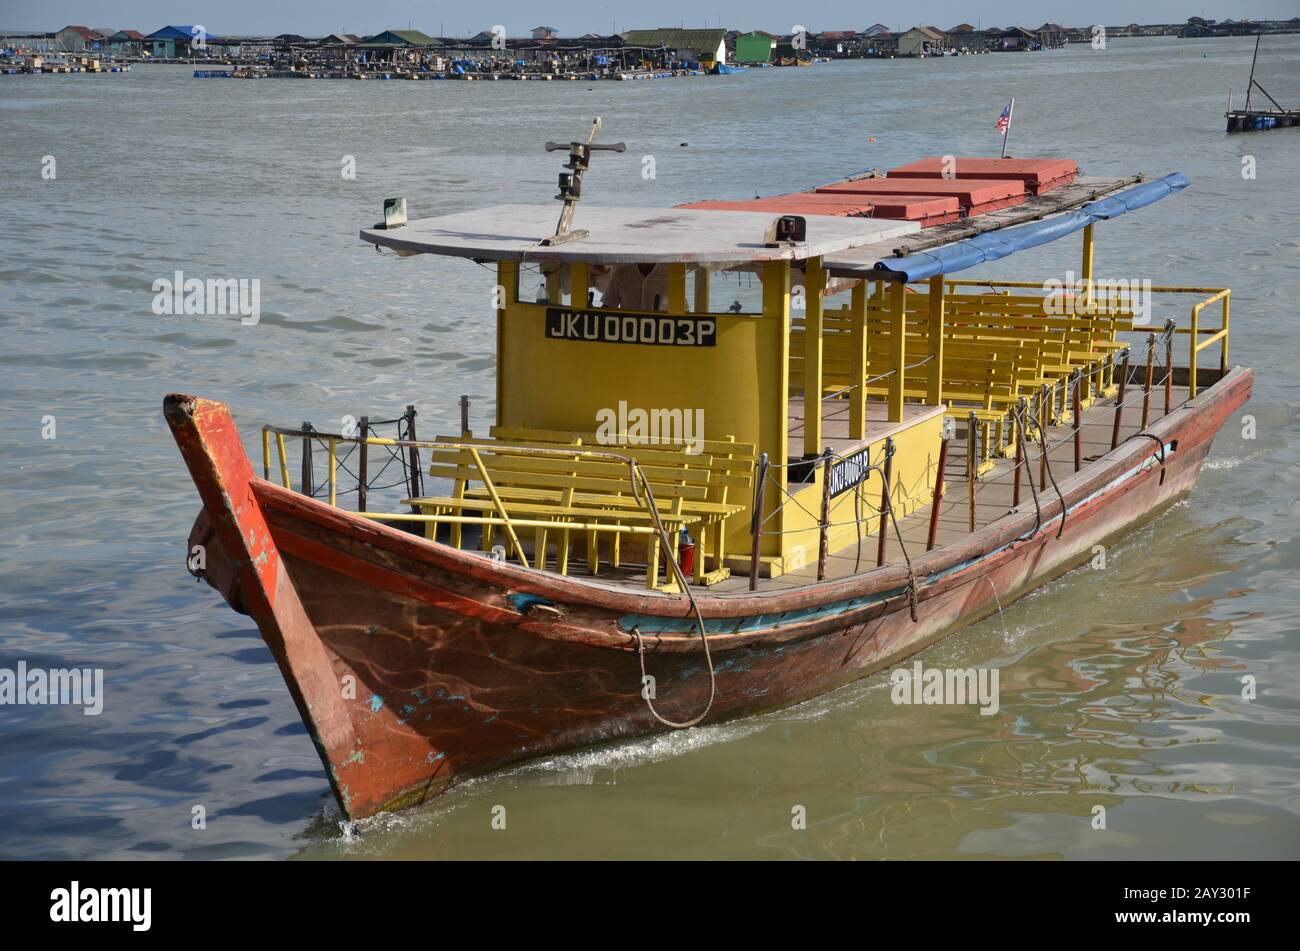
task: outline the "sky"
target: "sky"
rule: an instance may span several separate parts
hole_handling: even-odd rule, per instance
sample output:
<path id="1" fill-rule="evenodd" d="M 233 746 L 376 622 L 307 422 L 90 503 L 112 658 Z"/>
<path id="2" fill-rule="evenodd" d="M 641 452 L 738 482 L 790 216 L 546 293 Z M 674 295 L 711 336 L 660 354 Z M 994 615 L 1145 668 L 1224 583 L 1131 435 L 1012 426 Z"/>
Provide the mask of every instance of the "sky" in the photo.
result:
<path id="1" fill-rule="evenodd" d="M 962 21 L 981 26 L 1037 26 L 1048 20 L 1071 26 L 1182 22 L 1194 14 L 1210 19 L 1284 19 L 1300 15 L 1300 0 L 1027 0 L 912 0 L 906 3 L 864 3 L 859 0 L 691 0 L 623 0 L 545 4 L 530 0 L 472 0 L 468 3 L 413 2 L 409 0 L 309 0 L 269 3 L 264 0 L 0 0 L 0 31 L 34 30 L 53 31 L 69 24 L 139 29 L 147 34 L 167 24 L 201 24 L 213 35 L 273 35 L 287 31 L 310 36 L 339 32 L 370 34 L 389 28 L 415 28 L 434 35 L 469 36 L 500 23 L 510 36 L 525 35 L 536 25 L 554 26 L 563 35 L 671 26 L 760 29 L 787 34 L 798 24 L 811 31 L 846 29 L 860 30 L 878 21 L 898 31 L 919 24 L 932 24 L 944 30 Z"/>

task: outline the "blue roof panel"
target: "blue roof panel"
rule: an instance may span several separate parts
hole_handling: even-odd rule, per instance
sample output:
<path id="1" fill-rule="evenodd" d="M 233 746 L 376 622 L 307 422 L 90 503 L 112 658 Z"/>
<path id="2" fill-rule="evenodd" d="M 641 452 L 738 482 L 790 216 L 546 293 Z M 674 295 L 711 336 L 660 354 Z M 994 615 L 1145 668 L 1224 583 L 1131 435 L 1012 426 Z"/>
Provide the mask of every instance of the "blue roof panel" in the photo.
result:
<path id="1" fill-rule="evenodd" d="M 940 274 L 947 274 L 1006 257 L 1016 252 L 1052 242 L 1100 220 L 1107 220 L 1151 204 L 1188 186 L 1191 182 L 1181 173 L 1172 173 L 1164 178 L 1139 185 L 1120 193 L 1089 203 L 1076 211 L 1028 224 L 988 233 L 901 258 L 877 262 L 875 269 L 899 275 L 906 282 L 918 281 Z"/>

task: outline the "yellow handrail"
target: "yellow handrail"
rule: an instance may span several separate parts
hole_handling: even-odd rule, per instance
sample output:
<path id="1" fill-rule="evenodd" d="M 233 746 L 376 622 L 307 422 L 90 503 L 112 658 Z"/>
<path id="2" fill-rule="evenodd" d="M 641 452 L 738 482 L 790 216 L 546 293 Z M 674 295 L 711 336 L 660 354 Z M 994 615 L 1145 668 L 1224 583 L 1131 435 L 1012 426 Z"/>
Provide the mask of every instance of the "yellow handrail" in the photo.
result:
<path id="1" fill-rule="evenodd" d="M 1200 351 L 1222 339 L 1221 364 L 1221 372 L 1227 372 L 1229 321 L 1229 309 L 1230 289 L 1225 288 L 1193 306 L 1191 314 L 1189 332 L 1189 398 L 1194 398 L 1197 393 L 1197 356 Z M 1220 301 L 1223 305 L 1222 314 L 1222 325 L 1206 340 L 1198 342 L 1200 331 L 1198 324 L 1201 311 L 1206 307 Z"/>
<path id="2" fill-rule="evenodd" d="M 485 448 L 496 454 L 614 461 L 628 466 L 632 493 L 656 524 L 647 533 L 659 535 L 666 548 L 671 548 L 662 520 L 654 506 L 649 486 L 635 458 L 614 452 L 574 447 L 551 448 L 489 444 L 436 440 L 412 440 L 373 436 L 353 437 L 313 430 L 306 434 L 301 430 L 269 425 L 262 426 L 264 477 L 269 476 L 270 462 L 269 438 L 273 433 L 276 437 L 279 462 L 283 486 L 291 489 L 285 436 L 306 436 L 327 441 L 329 464 L 329 498 L 331 506 L 337 506 L 337 444 L 344 443 L 372 445 L 389 447 L 463 450 L 469 452 L 496 511 L 496 517 L 482 517 L 371 512 L 353 513 L 366 518 L 399 521 L 466 524 L 501 525 L 507 531 L 516 554 L 524 568 L 530 566 L 514 528 L 555 526 L 581 530 L 598 527 L 584 523 L 511 519 L 479 453 Z M 631 534 L 646 534 L 647 530 L 625 526 L 609 526 L 601 524 L 600 530 Z"/>
<path id="3" fill-rule="evenodd" d="M 476 447 L 470 447 L 469 451 L 486 489 L 511 541 L 517 556 L 524 567 L 528 567 L 528 561 L 502 502 L 488 473 L 479 452 Z"/>

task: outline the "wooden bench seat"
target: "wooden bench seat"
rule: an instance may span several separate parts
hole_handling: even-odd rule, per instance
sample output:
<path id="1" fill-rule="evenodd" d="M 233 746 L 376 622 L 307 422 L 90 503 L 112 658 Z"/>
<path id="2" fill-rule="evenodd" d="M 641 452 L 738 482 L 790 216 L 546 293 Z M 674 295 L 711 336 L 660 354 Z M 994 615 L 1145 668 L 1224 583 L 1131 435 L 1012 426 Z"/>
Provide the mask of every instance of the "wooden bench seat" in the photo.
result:
<path id="1" fill-rule="evenodd" d="M 650 512 L 633 491 L 631 467 L 624 459 L 633 459 L 649 486 L 662 525 L 673 541 L 684 527 L 698 537 L 694 583 L 720 581 L 723 533 L 713 531 L 746 506 L 723 500 L 728 490 L 749 488 L 751 477 L 741 461 L 720 460 L 707 452 L 690 454 L 681 446 L 616 446 L 584 443 L 580 434 L 517 430 L 506 433 L 513 438 L 439 437 L 438 442 L 459 443 L 461 447 L 433 449 L 429 476 L 451 481 L 451 494 L 405 500 L 431 517 L 430 534 L 435 535 L 439 522 L 449 523 L 449 543 L 460 547 L 464 522 L 483 525 L 483 550 L 491 550 L 495 529 L 504 528 L 515 547 L 518 543 L 509 523 L 514 519 L 526 520 L 534 529 L 533 561 L 545 568 L 550 540 L 555 540 L 557 571 L 568 574 L 571 534 L 586 535 L 588 571 L 599 572 L 601 539 L 608 542 L 611 564 L 618 567 L 623 536 L 636 537 L 646 543 L 647 587 L 675 590 L 674 575 L 666 569 L 666 585 L 658 582 L 662 543 Z M 706 572 L 705 559 L 712 555 L 716 571 Z M 717 443 L 727 450 L 738 448 L 734 442 Z M 675 547 L 665 557 L 676 557 Z"/>
<path id="2" fill-rule="evenodd" d="M 705 503 L 690 498 L 683 501 L 681 511 L 704 514 L 708 538 L 696 542 L 701 545 L 696 558 L 696 575 L 703 569 L 703 553 L 707 549 L 714 563 L 713 568 L 704 572 L 703 583 L 714 584 L 729 577 L 730 571 L 725 567 L 727 522 L 748 511 L 758 449 L 753 443 L 742 443 L 729 436 L 713 439 L 699 439 L 691 446 L 671 442 L 647 443 L 634 435 L 494 426 L 490 431 L 493 438 L 504 441 L 523 441 L 540 445 L 582 446 L 592 450 L 606 450 L 635 458 L 641 466 L 676 460 L 679 464 L 684 457 L 691 468 L 705 468 L 711 473 Z M 612 542 L 613 564 L 618 565 L 618 538 Z"/>

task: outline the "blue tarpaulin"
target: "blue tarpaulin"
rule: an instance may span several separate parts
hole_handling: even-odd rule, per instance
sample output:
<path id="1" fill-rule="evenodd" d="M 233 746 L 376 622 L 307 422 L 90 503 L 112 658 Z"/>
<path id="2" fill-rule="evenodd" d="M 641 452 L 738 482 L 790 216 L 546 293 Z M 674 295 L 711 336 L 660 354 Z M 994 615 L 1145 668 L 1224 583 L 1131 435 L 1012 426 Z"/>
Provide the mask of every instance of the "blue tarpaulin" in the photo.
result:
<path id="1" fill-rule="evenodd" d="M 899 274 L 902 280 L 910 282 L 962 270 L 1056 240 L 1101 220 L 1107 220 L 1146 206 L 1188 186 L 1190 181 L 1181 173 L 1172 173 L 1164 178 L 1139 185 L 1117 194 L 1087 204 L 1078 210 L 1033 223 L 991 232 L 928 251 L 876 263 L 876 270 Z"/>

